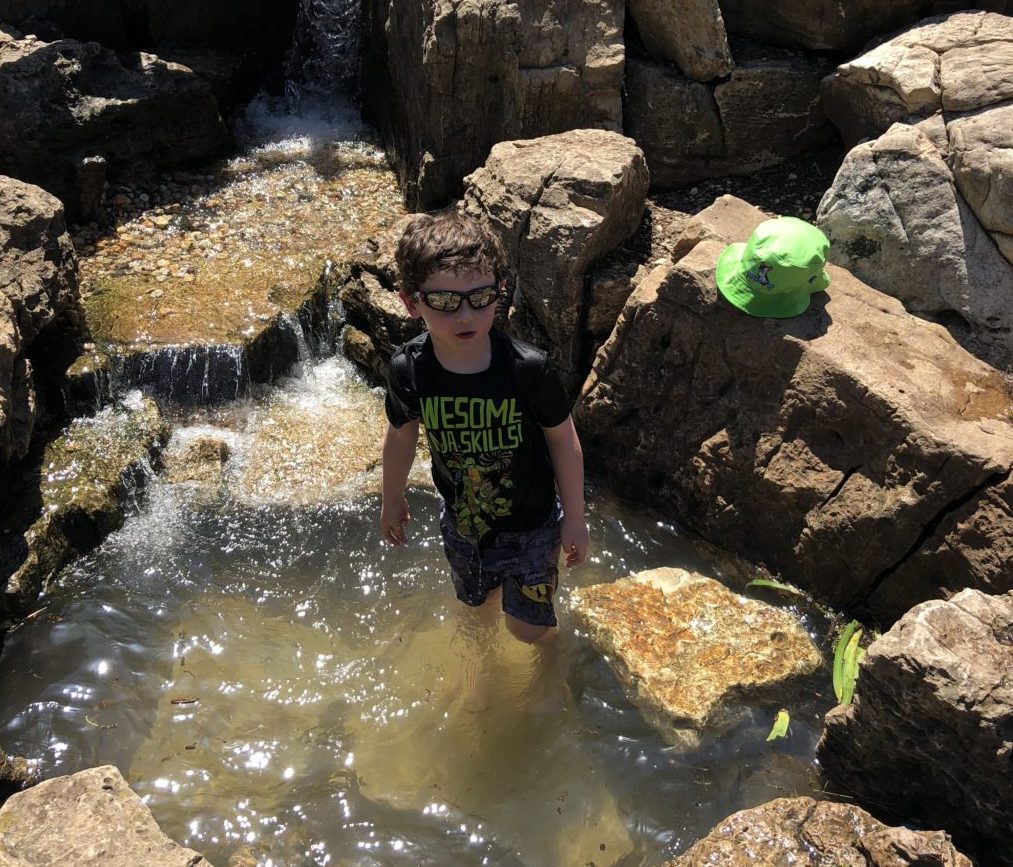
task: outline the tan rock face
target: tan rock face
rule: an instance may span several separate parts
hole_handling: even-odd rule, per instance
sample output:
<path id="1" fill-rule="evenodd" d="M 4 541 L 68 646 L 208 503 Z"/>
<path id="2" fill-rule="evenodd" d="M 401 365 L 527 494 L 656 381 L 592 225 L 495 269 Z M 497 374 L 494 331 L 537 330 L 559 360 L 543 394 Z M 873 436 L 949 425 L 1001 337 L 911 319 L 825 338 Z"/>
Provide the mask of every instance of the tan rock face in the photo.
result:
<path id="1" fill-rule="evenodd" d="M 537 139 L 501 143 L 494 147 L 485 165 L 466 179 L 468 185 L 463 204 L 465 212 L 485 221 L 501 238 L 518 285 L 517 315 L 512 314 L 511 325 L 522 338 L 552 349 L 563 380 L 574 392 L 578 389 L 583 341 L 581 326 L 585 303 L 583 280 L 588 266 L 635 231 L 643 213 L 648 184 L 647 168 L 641 150 L 628 138 L 602 130 L 578 130 Z"/>
<path id="2" fill-rule="evenodd" d="M 937 867 L 972 867 L 971 861 L 954 848 L 946 833 L 939 831 L 914 831 L 901 827 L 888 827 L 857 806 L 817 801 L 810 798 L 783 798 L 731 815 L 681 856 L 668 863 L 666 867 L 743 867 L 790 864 L 800 867 L 820 867 L 831 864 L 840 867 L 897 867 L 910 864 L 933 865 Z"/>
<path id="3" fill-rule="evenodd" d="M 628 8 L 649 53 L 653 56 L 676 63 L 686 76 L 697 81 L 707 81 L 727 75 L 734 66 L 720 9 L 716 0 L 630 0 Z"/>
<path id="4" fill-rule="evenodd" d="M 45 781 L 24 792 L 12 796 L 0 809 L 0 861 L 11 867 L 30 867 L 42 864 L 101 864 L 112 867 L 196 867 L 209 864 L 200 854 L 177 844 L 163 834 L 146 806 L 129 787 L 116 767 L 108 765 Z"/>
<path id="5" fill-rule="evenodd" d="M 667 737 L 690 746 L 706 733 L 721 732 L 737 717 L 733 702 L 769 699 L 793 677 L 813 672 L 823 660 L 799 622 L 787 612 L 733 593 L 714 580 L 679 569 L 659 568 L 611 583 L 582 588 L 573 594 L 573 610 L 584 628 L 644 709 L 645 716 Z"/>
<path id="6" fill-rule="evenodd" d="M 878 814 L 931 827 L 945 827 L 963 849 L 984 864 L 1013 865 L 1013 777 L 1009 772 L 1013 745 L 1013 592 L 997 597 L 966 589 L 946 601 L 935 600 L 916 606 L 870 647 L 860 667 L 854 704 L 838 708 L 828 716 L 818 750 L 820 762 L 834 783 L 863 803 L 875 804 Z"/>
<path id="7" fill-rule="evenodd" d="M 621 93 L 625 52 L 622 39 L 623 4 L 617 0 L 433 0 L 405 5 L 390 0 L 371 0 L 364 4 L 367 53 L 364 77 L 366 112 L 384 134 L 410 210 L 427 210 L 459 194 L 464 176 L 481 165 L 495 142 L 524 139 L 585 127 L 620 130 L 622 122 Z"/>
<path id="8" fill-rule="evenodd" d="M 840 268 L 831 267 L 829 292 L 814 296 L 808 313 L 790 320 L 757 319 L 737 311 L 716 292 L 714 264 L 729 241 L 744 241 L 764 215 L 739 200 L 723 197 L 687 225 L 673 265 L 659 265 L 633 291 L 608 342 L 600 349 L 574 412 L 588 463 L 601 469 L 617 490 L 672 511 L 706 538 L 768 567 L 836 605 L 867 603 L 880 618 L 891 622 L 915 603 L 971 586 L 992 593 L 1013 589 L 1013 573 L 1001 563 L 1013 540 L 1010 475 L 1013 470 L 1013 403 L 1000 374 L 961 349 L 943 329 L 907 314 L 898 301 L 869 288 Z"/>

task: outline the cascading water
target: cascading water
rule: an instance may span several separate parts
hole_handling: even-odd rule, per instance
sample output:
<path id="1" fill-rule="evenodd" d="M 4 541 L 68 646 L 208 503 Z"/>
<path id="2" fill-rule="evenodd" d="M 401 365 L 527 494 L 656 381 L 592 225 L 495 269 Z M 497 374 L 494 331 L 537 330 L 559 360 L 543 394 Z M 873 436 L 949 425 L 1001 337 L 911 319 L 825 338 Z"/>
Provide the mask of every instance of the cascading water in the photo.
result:
<path id="1" fill-rule="evenodd" d="M 286 66 L 287 93 L 291 101 L 297 106 L 304 94 L 327 95 L 341 94 L 355 102 L 358 93 L 361 55 L 360 0 L 300 0 L 300 4 L 292 46 Z"/>

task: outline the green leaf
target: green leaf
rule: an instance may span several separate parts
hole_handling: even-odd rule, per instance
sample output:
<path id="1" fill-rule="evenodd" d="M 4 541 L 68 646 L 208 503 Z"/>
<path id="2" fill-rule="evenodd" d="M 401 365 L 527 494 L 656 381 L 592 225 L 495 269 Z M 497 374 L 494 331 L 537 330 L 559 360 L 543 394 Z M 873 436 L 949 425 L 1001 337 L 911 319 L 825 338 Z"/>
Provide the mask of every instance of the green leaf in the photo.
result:
<path id="1" fill-rule="evenodd" d="M 747 583 L 747 587 L 753 586 L 770 588 L 790 593 L 795 595 L 804 596 L 804 592 L 795 587 L 778 581 L 773 579 L 757 578 Z"/>
<path id="2" fill-rule="evenodd" d="M 767 738 L 766 739 L 768 742 L 786 736 L 790 721 L 790 717 L 788 711 L 784 709 L 780 709 L 776 714 L 773 726 Z"/>
<path id="3" fill-rule="evenodd" d="M 855 631 L 861 626 L 857 620 L 853 620 L 843 628 L 834 650 L 833 677 L 833 685 L 836 698 L 840 703 L 843 693 L 843 680 L 844 652 Z"/>
<path id="4" fill-rule="evenodd" d="M 842 695 L 840 700 L 842 704 L 847 705 L 851 703 L 858 672 L 858 665 L 860 658 L 860 651 L 864 656 L 864 652 L 859 645 L 859 641 L 862 635 L 862 630 L 858 629 L 852 636 L 844 652 L 843 659 L 842 682 Z"/>

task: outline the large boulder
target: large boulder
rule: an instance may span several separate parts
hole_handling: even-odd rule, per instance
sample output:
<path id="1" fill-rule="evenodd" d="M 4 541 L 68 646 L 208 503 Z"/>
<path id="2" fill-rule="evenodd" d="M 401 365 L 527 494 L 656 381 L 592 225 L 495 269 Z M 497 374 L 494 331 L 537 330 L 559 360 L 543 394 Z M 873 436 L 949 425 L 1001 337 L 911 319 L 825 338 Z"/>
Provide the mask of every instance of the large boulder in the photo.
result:
<path id="1" fill-rule="evenodd" d="M 624 111 L 624 131 L 643 149 L 650 170 L 652 189 L 663 190 L 705 178 L 727 175 L 747 175 L 761 169 L 783 163 L 795 155 L 834 139 L 834 130 L 825 117 L 820 102 L 820 83 L 833 66 L 822 58 L 746 44 L 737 54 L 737 65 L 725 82 L 704 85 L 683 75 L 673 66 L 654 60 L 628 59 Z"/>
<path id="2" fill-rule="evenodd" d="M 830 265 L 831 287 L 800 317 L 779 320 L 751 318 L 727 303 L 716 290 L 713 267 L 728 241 L 744 241 L 765 215 L 738 199 L 723 197 L 688 223 L 675 249 L 676 262 L 655 267 L 633 291 L 609 340 L 599 351 L 575 412 L 588 462 L 620 491 L 670 510 L 706 538 L 764 564 L 836 606 L 866 605 L 874 616 L 890 622 L 914 603 L 969 587 L 1000 593 L 1013 587 L 1009 564 L 1013 549 L 1013 431 L 1010 396 L 1000 374 L 963 351 L 942 328 L 907 314 L 898 301 L 871 289 L 845 271 Z"/>
<path id="3" fill-rule="evenodd" d="M 40 865 L 61 864 L 83 866 L 100 864 L 106 867 L 211 867 L 199 853 L 181 846 L 165 836 L 141 798 L 131 790 L 117 768 L 107 765 L 48 780 L 10 798 L 0 809 L 0 862 L 6 867 L 36 867 Z"/>
<path id="4" fill-rule="evenodd" d="M 720 9 L 716 0 L 629 0 L 628 9 L 647 50 L 652 56 L 675 63 L 686 76 L 697 81 L 707 81 L 727 75 L 734 66 Z"/>
<path id="5" fill-rule="evenodd" d="M 486 223 L 500 236 L 517 283 L 517 304 L 510 317 L 513 330 L 523 338 L 552 350 L 564 382 L 576 392 L 586 369 L 584 323 L 587 310 L 583 276 L 590 265 L 636 231 L 644 210 L 649 177 L 643 154 L 633 141 L 616 133 L 599 130 L 578 130 L 526 141 L 505 142 L 494 147 L 485 165 L 468 177 L 463 209 Z"/>
<path id="6" fill-rule="evenodd" d="M 829 713 L 818 749 L 820 763 L 833 782 L 882 815 L 930 827 L 946 827 L 960 846 L 983 864 L 1013 866 L 1013 593 L 995 597 L 968 589 L 945 601 L 930 601 L 915 607 L 869 648 L 861 664 L 854 703 Z"/>
<path id="7" fill-rule="evenodd" d="M 776 702 L 792 688 L 799 676 L 810 674 L 822 665 L 822 657 L 799 620 L 781 609 L 737 595 L 712 578 L 664 566 L 609 583 L 580 588 L 573 593 L 572 608 L 576 618 L 641 706 L 646 719 L 668 739 L 680 747 L 697 747 L 702 737 L 726 732 L 742 715 L 744 705 Z"/>
<path id="8" fill-rule="evenodd" d="M 966 347 L 1000 368 L 1013 362 L 1013 155 L 1013 17 L 986 12 L 966 12 L 928 19 L 843 66 L 824 81 L 824 104 L 847 141 L 879 136 L 878 140 L 858 145 L 849 154 L 821 204 L 817 221 L 833 242 L 832 259 L 880 290 L 899 297 L 912 312 L 943 322 Z"/>
<path id="9" fill-rule="evenodd" d="M 34 346 L 36 358 L 46 356 L 35 343 L 47 344 L 46 335 L 65 323 L 73 330 L 84 331 L 78 292 L 76 255 L 67 231 L 60 202 L 42 189 L 10 178 L 0 177 L 0 470 L 9 462 L 25 455 L 41 408 L 32 363 L 26 355 Z"/>
<path id="10" fill-rule="evenodd" d="M 821 867 L 825 865 L 867 867 L 973 867 L 970 860 L 955 849 L 946 833 L 939 831 L 917 831 L 904 827 L 888 827 L 857 806 L 797 797 L 779 799 L 734 814 L 719 824 L 705 837 L 664 867 L 753 867 L 757 865 L 795 865 L 799 867 Z"/>
<path id="11" fill-rule="evenodd" d="M 842 51 L 857 50 L 871 38 L 904 26 L 929 15 L 969 8 L 989 9 L 1007 13 L 1013 10 L 1011 0 L 891 0 L 887 3 L 879 0 L 745 0 L 721 0 L 721 6 L 728 31 L 780 46 L 819 51 Z"/>
<path id="12" fill-rule="evenodd" d="M 368 0 L 364 4 L 365 32 L 364 104 L 368 118 L 382 131 L 410 210 L 425 210 L 461 194 L 463 177 L 483 163 L 494 143 L 551 134 L 584 126 L 620 130 L 624 51 L 622 32 L 624 6 L 621 0 L 469 0 L 458 2 L 432 0 L 404 5 L 388 0 Z"/>
<path id="13" fill-rule="evenodd" d="M 125 171 L 137 172 L 207 158 L 223 148 L 228 139 L 211 87 L 185 66 L 165 62 L 151 54 L 117 55 L 97 44 L 64 40 L 48 43 L 0 26 L 0 172 L 37 184 L 62 199 L 70 219 L 89 215 L 97 207 L 106 177 Z"/>

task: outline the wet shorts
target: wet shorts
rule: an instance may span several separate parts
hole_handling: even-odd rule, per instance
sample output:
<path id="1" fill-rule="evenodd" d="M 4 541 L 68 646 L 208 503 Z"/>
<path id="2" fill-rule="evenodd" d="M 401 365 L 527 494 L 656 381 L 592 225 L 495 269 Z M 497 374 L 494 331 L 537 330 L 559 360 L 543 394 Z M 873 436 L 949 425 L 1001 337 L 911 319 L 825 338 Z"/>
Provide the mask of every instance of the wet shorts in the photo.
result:
<path id="1" fill-rule="evenodd" d="M 558 584 L 558 566 L 561 511 L 558 502 L 546 522 L 533 530 L 500 532 L 480 545 L 460 535 L 450 520 L 445 506 L 441 515 L 441 531 L 457 597 L 468 605 L 477 606 L 484 602 L 489 592 L 499 586 L 503 587 L 502 604 L 504 612 L 528 624 L 540 626 L 555 626 L 557 622 L 553 606 L 553 597 Z"/>

